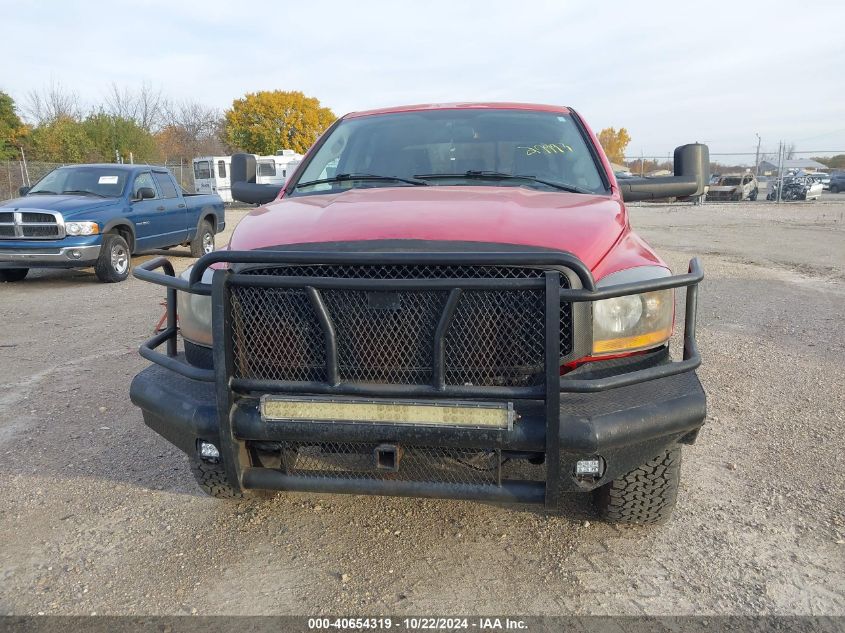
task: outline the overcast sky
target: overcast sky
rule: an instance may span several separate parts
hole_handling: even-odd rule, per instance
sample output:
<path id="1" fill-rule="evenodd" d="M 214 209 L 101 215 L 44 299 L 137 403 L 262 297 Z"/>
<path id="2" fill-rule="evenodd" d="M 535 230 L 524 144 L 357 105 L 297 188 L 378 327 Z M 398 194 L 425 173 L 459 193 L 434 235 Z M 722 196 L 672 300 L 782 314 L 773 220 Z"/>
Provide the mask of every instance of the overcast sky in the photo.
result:
<path id="1" fill-rule="evenodd" d="M 628 154 L 665 154 L 683 142 L 706 141 L 713 152 L 753 152 L 758 131 L 766 151 L 776 149 L 778 139 L 795 142 L 798 150 L 845 150 L 845 2 L 696 2 L 530 1 L 398 1 L 241 2 L 209 0 L 198 3 L 168 1 L 26 3 L 19 0 L 0 0 L 3 29 L 3 59 L 0 88 L 22 102 L 29 91 L 56 83 L 76 92 L 89 105 L 99 102 L 112 82 L 133 87 L 148 81 L 172 98 L 197 100 L 223 109 L 243 93 L 266 89 L 301 90 L 341 114 L 354 110 L 409 103 L 460 101 L 521 101 L 570 105 L 579 110 L 596 131 L 606 126 L 627 127 L 632 138 Z"/>

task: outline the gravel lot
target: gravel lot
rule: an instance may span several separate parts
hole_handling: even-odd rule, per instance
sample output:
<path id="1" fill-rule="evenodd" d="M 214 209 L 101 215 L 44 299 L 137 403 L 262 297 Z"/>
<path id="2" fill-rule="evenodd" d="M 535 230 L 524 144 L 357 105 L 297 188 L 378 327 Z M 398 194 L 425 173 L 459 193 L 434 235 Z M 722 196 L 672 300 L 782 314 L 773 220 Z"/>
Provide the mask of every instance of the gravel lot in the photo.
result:
<path id="1" fill-rule="evenodd" d="M 594 521 L 585 497 L 572 497 L 563 516 L 546 516 L 538 510 L 453 501 L 281 494 L 270 500 L 228 503 L 204 497 L 194 483 L 183 455 L 145 427 L 127 392 L 131 377 L 146 364 L 135 351 L 161 315 L 162 289 L 133 279 L 118 285 L 100 285 L 91 271 L 36 271 L 22 284 L 0 284 L 0 613 L 29 614 L 446 614 L 845 614 L 845 386 L 845 194 L 813 203 L 633 206 L 632 223 L 678 271 L 694 253 L 702 256 L 706 277 L 702 288 L 699 335 L 704 364 L 700 374 L 709 396 L 709 417 L 696 446 L 686 447 L 681 497 L 674 519 L 664 527 L 622 529 Z M 185 249 L 169 251 L 180 270 L 192 262 Z M 231 228 L 245 212 L 233 211 L 228 219 Z"/>

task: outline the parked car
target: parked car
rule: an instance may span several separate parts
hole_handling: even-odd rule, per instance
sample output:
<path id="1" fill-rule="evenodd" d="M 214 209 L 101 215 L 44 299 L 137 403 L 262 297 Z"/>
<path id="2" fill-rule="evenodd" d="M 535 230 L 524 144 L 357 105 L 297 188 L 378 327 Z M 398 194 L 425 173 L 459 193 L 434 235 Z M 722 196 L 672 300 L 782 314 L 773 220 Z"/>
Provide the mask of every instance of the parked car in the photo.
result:
<path id="1" fill-rule="evenodd" d="M 631 200 L 700 195 L 707 181 L 707 146 L 692 144 L 676 149 L 677 176 L 616 180 L 599 142 L 574 109 L 511 104 L 458 104 L 407 107 L 347 114 L 320 138 L 275 200 L 247 215 L 234 230 L 228 249 L 206 255 L 178 278 L 164 256 L 139 265 L 134 275 L 180 292 L 177 322 L 176 292 L 169 292 L 168 327 L 140 349 L 153 364 L 133 378 L 130 398 L 142 409 L 145 423 L 187 454 L 200 488 L 214 497 L 239 498 L 253 489 L 437 497 L 535 503 L 558 509 L 564 492 L 593 493 L 601 515 L 614 523 L 657 523 L 669 518 L 679 489 L 682 444 L 693 444 L 705 417 L 705 396 L 695 372 L 700 362 L 695 341 L 696 296 L 702 272 L 696 259 L 685 274 L 673 276 L 665 262 L 631 228 L 622 195 Z M 672 360 L 667 346 L 675 325 L 675 288 L 686 287 L 683 359 Z"/>
<path id="2" fill-rule="evenodd" d="M 780 200 L 791 201 L 803 200 L 808 201 L 820 198 L 823 190 L 823 185 L 817 180 L 812 177 L 805 174 L 796 173 L 796 174 L 783 177 L 782 186 L 780 179 L 776 180 L 773 185 L 767 196 L 767 200 L 776 200 L 778 197 L 778 190 L 782 187 L 782 191 L 780 195 Z"/>
<path id="3" fill-rule="evenodd" d="M 89 164 L 60 167 L 49 173 L 31 188 L 21 188 L 21 197 L 0 203 L 0 281 L 21 281 L 31 268 L 81 268 L 93 266 L 97 277 L 104 282 L 118 282 L 127 278 L 131 265 L 131 255 L 142 251 L 182 245 L 190 246 L 192 256 L 198 257 L 214 250 L 214 236 L 225 227 L 223 202 L 218 195 L 189 194 L 182 191 L 168 170 L 144 165 Z"/>
<path id="4" fill-rule="evenodd" d="M 758 195 L 759 189 L 758 183 L 756 177 L 752 174 L 728 174 L 720 177 L 715 184 L 711 183 L 707 192 L 706 197 L 706 201 L 727 201 L 756 200 Z"/>
<path id="5" fill-rule="evenodd" d="M 814 172 L 806 175 L 817 182 L 822 184 L 824 190 L 828 190 L 831 182 L 831 177 L 829 174 L 822 172 Z"/>
<path id="6" fill-rule="evenodd" d="M 828 186 L 830 193 L 837 193 L 845 191 L 845 172 L 833 172 L 830 176 L 830 182 Z"/>

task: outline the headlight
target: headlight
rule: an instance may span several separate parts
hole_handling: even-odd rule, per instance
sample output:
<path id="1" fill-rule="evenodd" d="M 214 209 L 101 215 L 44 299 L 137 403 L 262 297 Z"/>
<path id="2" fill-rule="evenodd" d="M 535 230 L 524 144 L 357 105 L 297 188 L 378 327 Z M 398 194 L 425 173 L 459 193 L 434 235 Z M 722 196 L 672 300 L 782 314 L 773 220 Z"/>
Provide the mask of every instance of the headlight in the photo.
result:
<path id="1" fill-rule="evenodd" d="M 180 328 L 183 337 L 191 342 L 209 347 L 212 345 L 212 321 L 211 296 L 177 292 L 177 310 Z M 207 268 L 203 274 L 203 282 L 210 283 L 213 271 Z M 179 277 L 187 279 L 191 272 L 192 266 L 187 268 Z"/>
<path id="2" fill-rule="evenodd" d="M 665 343 L 672 334 L 674 315 L 674 291 L 670 289 L 607 299 L 593 302 L 593 355 L 613 354 L 637 351 L 651 348 Z M 597 286 L 608 286 L 668 276 L 669 272 L 665 268 L 648 266 L 621 271 L 603 279 Z"/>
<path id="3" fill-rule="evenodd" d="M 68 236 L 85 236 L 99 234 L 99 228 L 97 222 L 91 222 L 85 221 L 83 222 L 67 222 L 65 225 L 65 231 Z"/>

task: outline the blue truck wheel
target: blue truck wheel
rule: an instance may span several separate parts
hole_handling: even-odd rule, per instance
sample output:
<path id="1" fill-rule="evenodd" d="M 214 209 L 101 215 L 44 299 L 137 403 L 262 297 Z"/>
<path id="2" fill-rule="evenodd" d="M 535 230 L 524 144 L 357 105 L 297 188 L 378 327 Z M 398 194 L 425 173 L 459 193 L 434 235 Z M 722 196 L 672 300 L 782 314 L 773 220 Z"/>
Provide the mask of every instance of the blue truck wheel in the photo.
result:
<path id="1" fill-rule="evenodd" d="M 124 281 L 128 277 L 131 266 L 131 254 L 128 244 L 122 236 L 113 233 L 105 235 L 100 253 L 95 266 L 95 273 L 99 280 L 105 283 L 112 283 Z"/>

